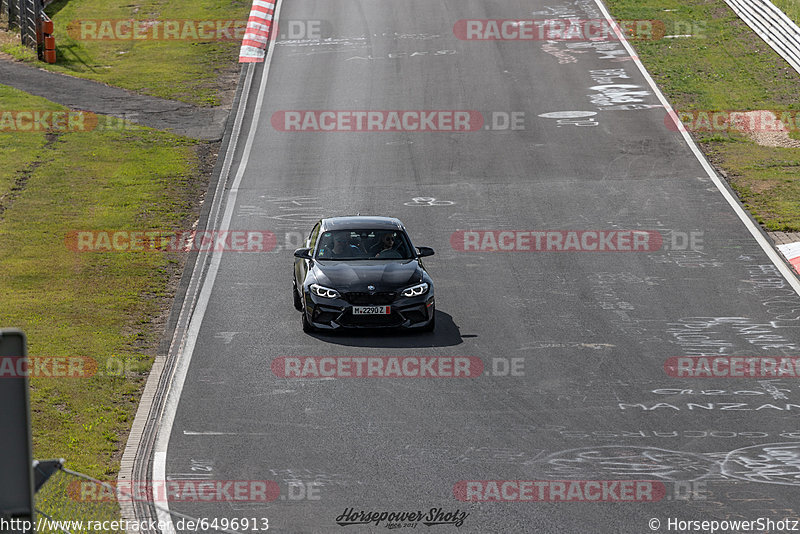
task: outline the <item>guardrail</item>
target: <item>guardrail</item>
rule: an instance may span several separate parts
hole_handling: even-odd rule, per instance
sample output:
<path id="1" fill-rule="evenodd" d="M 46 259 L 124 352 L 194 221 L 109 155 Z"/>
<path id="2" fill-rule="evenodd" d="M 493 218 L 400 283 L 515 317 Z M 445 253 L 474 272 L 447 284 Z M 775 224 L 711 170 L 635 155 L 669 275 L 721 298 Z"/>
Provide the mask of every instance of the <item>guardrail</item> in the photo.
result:
<path id="1" fill-rule="evenodd" d="M 771 47 L 789 63 L 796 71 L 800 74 L 800 28 L 778 8 L 768 0 L 725 0 L 729 7 Z"/>
<path id="2" fill-rule="evenodd" d="M 36 49 L 40 59 L 44 59 L 47 63 L 55 63 L 56 59 L 55 40 L 53 34 L 53 23 L 44 12 L 44 8 L 54 0 L 0 0 L 0 16 L 7 21 L 8 28 L 20 28 L 20 39 L 23 45 Z"/>
<path id="3" fill-rule="evenodd" d="M 35 47 L 39 44 L 37 40 L 37 32 L 39 21 L 39 16 L 43 9 L 43 5 L 42 0 L 0 0 L 0 11 L 8 21 L 9 27 L 14 27 L 19 28 L 20 32 L 21 41 L 24 46 Z"/>

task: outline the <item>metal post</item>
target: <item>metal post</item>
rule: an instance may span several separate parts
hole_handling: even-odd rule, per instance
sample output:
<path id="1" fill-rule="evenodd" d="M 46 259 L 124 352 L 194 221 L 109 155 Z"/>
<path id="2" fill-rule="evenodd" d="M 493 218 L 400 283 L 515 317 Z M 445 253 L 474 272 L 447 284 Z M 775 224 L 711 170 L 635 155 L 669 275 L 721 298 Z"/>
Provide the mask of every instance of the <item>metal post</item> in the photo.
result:
<path id="1" fill-rule="evenodd" d="M 17 16 L 20 34 L 22 45 L 29 46 L 28 35 L 28 4 L 29 0 L 18 0 L 17 11 Z"/>
<path id="2" fill-rule="evenodd" d="M 43 0 L 31 0 L 30 3 L 31 13 L 32 35 L 35 40 L 33 44 L 43 50 L 44 46 L 43 36 L 41 30 L 42 18 L 44 7 Z"/>
<path id="3" fill-rule="evenodd" d="M 6 10 L 8 17 L 8 25 L 9 29 L 18 28 L 19 26 L 19 7 L 18 0 L 3 0 L 5 3 Z"/>
<path id="4" fill-rule="evenodd" d="M 35 517 L 33 499 L 34 481 L 32 465 L 32 454 L 29 399 L 27 349 L 25 336 L 21 331 L 12 329 L 0 329 L 0 361 L 4 375 L 0 387 L 0 430 L 0 487 L 0 517 L 6 521 L 14 521 L 19 527 L 11 526 L 11 530 L 19 531 L 24 528 L 25 534 L 33 534 Z M 21 520 L 27 522 L 23 528 L 20 524 Z"/>
<path id="5" fill-rule="evenodd" d="M 40 15 L 39 14 L 42 8 L 42 0 L 19 0 L 19 24 L 22 44 L 29 47 L 36 47 L 38 43 L 37 38 L 37 33 Z"/>
<path id="6" fill-rule="evenodd" d="M 43 5 L 43 0 L 30 0 L 30 6 L 32 10 L 31 17 L 32 37 L 34 41 L 30 45 L 36 47 L 39 58 L 41 59 L 44 48 L 44 37 L 42 31 L 42 18 L 44 6 Z"/>

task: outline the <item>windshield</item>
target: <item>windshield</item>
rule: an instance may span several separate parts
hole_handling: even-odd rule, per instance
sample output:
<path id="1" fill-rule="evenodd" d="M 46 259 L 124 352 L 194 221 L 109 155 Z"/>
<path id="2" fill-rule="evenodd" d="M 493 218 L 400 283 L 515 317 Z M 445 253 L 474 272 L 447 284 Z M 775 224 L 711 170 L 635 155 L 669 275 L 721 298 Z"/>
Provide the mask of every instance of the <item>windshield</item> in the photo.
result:
<path id="1" fill-rule="evenodd" d="M 320 235 L 316 258 L 322 260 L 347 260 L 394 259 L 411 259 L 415 257 L 407 237 L 403 231 L 379 230 L 337 230 L 325 232 Z"/>

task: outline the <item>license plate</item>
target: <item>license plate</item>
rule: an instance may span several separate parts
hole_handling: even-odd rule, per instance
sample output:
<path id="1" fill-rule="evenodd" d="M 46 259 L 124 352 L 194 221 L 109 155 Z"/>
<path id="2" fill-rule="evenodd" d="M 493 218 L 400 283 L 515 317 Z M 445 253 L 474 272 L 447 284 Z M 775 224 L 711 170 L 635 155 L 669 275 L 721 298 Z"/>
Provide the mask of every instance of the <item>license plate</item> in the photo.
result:
<path id="1" fill-rule="evenodd" d="M 353 315 L 386 315 L 391 313 L 390 306 L 353 306 L 352 311 Z"/>

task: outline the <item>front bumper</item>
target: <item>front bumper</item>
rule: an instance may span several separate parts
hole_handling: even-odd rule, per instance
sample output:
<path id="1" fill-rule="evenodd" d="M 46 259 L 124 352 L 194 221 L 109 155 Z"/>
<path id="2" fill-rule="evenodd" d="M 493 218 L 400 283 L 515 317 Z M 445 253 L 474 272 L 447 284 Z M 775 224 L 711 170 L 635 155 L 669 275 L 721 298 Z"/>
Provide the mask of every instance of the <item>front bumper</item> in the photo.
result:
<path id="1" fill-rule="evenodd" d="M 321 298 L 305 290 L 305 311 L 308 322 L 316 328 L 323 330 L 333 330 L 341 328 L 422 328 L 428 325 L 433 319 L 435 311 L 434 291 L 430 290 L 424 295 L 409 298 L 401 296 L 393 300 L 360 298 L 358 304 L 354 304 L 344 298 L 332 299 Z M 386 315 L 353 315 L 352 310 L 354 305 L 389 305 L 391 314 Z"/>

